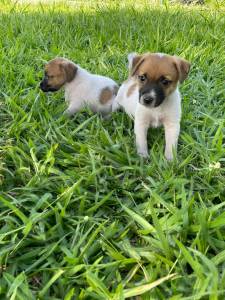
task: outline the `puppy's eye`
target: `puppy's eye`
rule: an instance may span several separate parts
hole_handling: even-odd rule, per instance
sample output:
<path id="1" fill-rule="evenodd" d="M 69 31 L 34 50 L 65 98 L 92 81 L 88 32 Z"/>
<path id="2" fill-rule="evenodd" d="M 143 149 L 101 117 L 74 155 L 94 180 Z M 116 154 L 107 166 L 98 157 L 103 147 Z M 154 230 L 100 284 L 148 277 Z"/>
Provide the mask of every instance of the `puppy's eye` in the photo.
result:
<path id="1" fill-rule="evenodd" d="M 143 75 L 139 75 L 138 77 L 139 81 L 144 82 L 146 79 L 146 75 L 144 73 Z"/>
<path id="2" fill-rule="evenodd" d="M 165 78 L 162 78 L 161 81 L 162 84 L 166 86 L 170 84 L 172 81 Z"/>

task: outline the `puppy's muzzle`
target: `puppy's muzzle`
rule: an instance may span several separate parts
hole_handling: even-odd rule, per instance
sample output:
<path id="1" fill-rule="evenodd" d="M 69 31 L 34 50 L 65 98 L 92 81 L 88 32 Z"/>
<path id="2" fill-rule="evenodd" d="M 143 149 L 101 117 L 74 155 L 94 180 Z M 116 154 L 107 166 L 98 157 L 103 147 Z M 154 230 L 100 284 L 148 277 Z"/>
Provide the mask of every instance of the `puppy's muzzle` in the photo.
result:
<path id="1" fill-rule="evenodd" d="M 141 104 L 148 107 L 154 107 L 155 105 L 156 100 L 156 96 L 154 92 L 152 91 L 149 92 L 140 94 L 139 99 L 140 104 Z"/>
<path id="2" fill-rule="evenodd" d="M 41 90 L 45 92 L 47 87 L 46 83 L 43 81 L 42 80 L 39 86 Z"/>
<path id="3" fill-rule="evenodd" d="M 156 84 L 152 84 L 140 89 L 139 94 L 139 103 L 143 105 L 150 108 L 156 107 L 158 106 L 164 101 L 165 97 L 164 93 L 161 87 Z"/>
<path id="4" fill-rule="evenodd" d="M 42 91 L 45 92 L 54 92 L 58 90 L 58 89 L 52 87 L 48 85 L 48 84 L 44 79 L 42 82 L 41 80 L 40 86 L 39 86 Z"/>
<path id="5" fill-rule="evenodd" d="M 155 98 L 147 94 L 147 95 L 142 96 L 143 103 L 146 105 L 150 105 L 155 99 Z"/>

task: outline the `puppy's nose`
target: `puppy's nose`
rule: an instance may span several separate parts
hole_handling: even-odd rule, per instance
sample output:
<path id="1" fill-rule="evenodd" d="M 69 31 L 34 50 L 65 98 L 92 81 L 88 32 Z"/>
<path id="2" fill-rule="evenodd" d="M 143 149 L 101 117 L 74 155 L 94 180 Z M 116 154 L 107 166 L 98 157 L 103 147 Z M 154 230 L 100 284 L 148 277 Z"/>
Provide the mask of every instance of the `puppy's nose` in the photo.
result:
<path id="1" fill-rule="evenodd" d="M 152 102 L 153 102 L 154 98 L 148 95 L 144 96 L 143 97 L 143 102 L 148 105 L 149 104 Z"/>
<path id="2" fill-rule="evenodd" d="M 43 92 L 47 92 L 48 88 L 48 84 L 47 86 L 46 83 L 43 81 L 42 80 L 39 86 L 40 88 Z"/>

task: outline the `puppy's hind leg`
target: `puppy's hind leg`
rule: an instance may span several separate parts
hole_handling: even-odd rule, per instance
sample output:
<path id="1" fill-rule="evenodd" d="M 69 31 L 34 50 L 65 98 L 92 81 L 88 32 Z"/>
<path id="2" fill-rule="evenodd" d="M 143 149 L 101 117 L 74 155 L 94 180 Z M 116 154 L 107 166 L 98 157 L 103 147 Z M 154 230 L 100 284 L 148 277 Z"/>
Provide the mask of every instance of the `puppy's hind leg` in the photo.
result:
<path id="1" fill-rule="evenodd" d="M 73 103 L 70 103 L 68 108 L 65 110 L 64 114 L 68 116 L 71 116 L 78 112 L 82 108 L 82 104 L 78 102 L 79 103 L 75 102 L 77 103 L 71 102 Z"/>
<path id="2" fill-rule="evenodd" d="M 111 111 L 101 111 L 96 113 L 98 113 L 98 115 L 99 115 L 105 120 L 109 120 L 111 117 Z"/>

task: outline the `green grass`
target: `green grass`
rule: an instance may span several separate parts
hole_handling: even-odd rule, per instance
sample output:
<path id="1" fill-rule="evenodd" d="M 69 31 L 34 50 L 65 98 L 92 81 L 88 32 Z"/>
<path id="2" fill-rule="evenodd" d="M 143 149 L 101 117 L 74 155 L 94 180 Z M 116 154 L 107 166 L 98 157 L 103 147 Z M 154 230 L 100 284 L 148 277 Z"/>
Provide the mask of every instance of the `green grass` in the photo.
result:
<path id="1" fill-rule="evenodd" d="M 113 300 L 132 299 L 152 300 L 207 299 L 224 299 L 225 289 L 225 161 L 224 138 L 225 96 L 224 92 L 225 40 L 225 16 L 223 8 L 217 1 L 213 8 L 198 6 L 170 6 L 166 0 L 165 5 L 150 5 L 146 2 L 117 1 L 80 3 L 69 6 L 59 4 L 50 6 L 38 5 L 14 5 L 8 1 L 0 2 L 0 182 L 0 299 L 23 300 L 42 299 L 46 300 L 66 299 Z M 45 95 L 38 88 L 45 61 L 58 56 L 68 57 L 93 72 L 110 76 L 120 83 L 127 77 L 127 54 L 133 51 L 141 52 L 154 51 L 180 55 L 193 63 L 189 79 L 181 86 L 183 114 L 177 160 L 170 164 L 163 157 L 164 138 L 162 129 L 151 130 L 149 135 L 150 159 L 148 163 L 137 156 L 134 142 L 133 123 L 123 112 L 115 113 L 110 120 L 104 120 L 85 110 L 68 120 L 62 114 L 66 106 L 63 100 L 63 92 Z M 135 296 L 142 294 L 141 298 Z"/>

